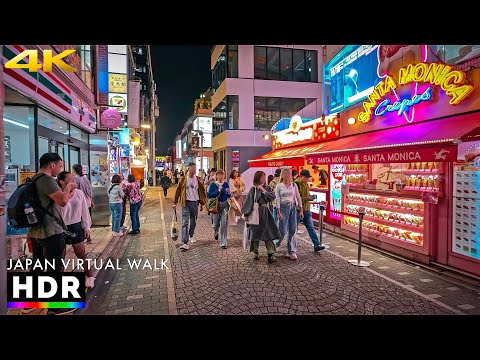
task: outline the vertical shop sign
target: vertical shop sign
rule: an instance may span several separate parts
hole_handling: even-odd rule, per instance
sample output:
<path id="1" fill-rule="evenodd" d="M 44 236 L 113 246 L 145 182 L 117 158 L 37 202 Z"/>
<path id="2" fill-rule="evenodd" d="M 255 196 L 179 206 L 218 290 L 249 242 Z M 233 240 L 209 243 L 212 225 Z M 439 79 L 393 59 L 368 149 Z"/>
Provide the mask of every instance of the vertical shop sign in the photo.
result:
<path id="1" fill-rule="evenodd" d="M 4 136 L 4 140 L 5 158 L 5 163 L 7 163 L 11 162 L 11 149 L 10 136 Z"/>
<path id="2" fill-rule="evenodd" d="M 330 218 L 340 220 L 341 216 L 335 212 L 341 212 L 341 203 L 342 195 L 341 188 L 344 175 L 346 168 L 346 164 L 335 164 L 330 166 Z"/>
<path id="3" fill-rule="evenodd" d="M 239 171 L 240 159 L 240 149 L 237 148 L 232 150 L 232 170 L 236 170 Z"/>

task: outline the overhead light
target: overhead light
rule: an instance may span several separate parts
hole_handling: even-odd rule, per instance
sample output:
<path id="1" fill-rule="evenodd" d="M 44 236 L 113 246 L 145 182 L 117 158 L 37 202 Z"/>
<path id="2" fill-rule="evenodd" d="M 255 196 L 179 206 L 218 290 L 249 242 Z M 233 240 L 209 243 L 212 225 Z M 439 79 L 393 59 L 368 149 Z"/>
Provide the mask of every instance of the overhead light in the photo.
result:
<path id="1" fill-rule="evenodd" d="M 268 140 L 269 139 L 269 135 L 267 134 L 263 136 L 264 140 Z"/>
<path id="2" fill-rule="evenodd" d="M 356 119 L 352 117 L 348 119 L 348 124 L 352 125 L 355 124 L 356 120 Z"/>
<path id="3" fill-rule="evenodd" d="M 152 127 L 148 124 L 142 124 L 141 127 L 146 129 L 150 129 Z"/>
<path id="4" fill-rule="evenodd" d="M 16 121 L 5 118 L 3 118 L 4 122 L 5 122 L 22 127 L 28 129 L 29 129 L 29 125 L 24 124 Z"/>

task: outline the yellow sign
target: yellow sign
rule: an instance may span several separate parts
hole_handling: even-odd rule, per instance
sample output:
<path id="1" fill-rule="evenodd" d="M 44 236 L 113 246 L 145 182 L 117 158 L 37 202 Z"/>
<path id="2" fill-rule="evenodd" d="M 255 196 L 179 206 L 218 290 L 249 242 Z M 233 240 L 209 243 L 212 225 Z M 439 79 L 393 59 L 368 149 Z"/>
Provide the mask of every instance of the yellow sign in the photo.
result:
<path id="1" fill-rule="evenodd" d="M 125 74 L 117 74 L 110 73 L 108 74 L 109 88 L 109 92 L 114 93 L 127 93 L 127 75 Z"/>
<path id="2" fill-rule="evenodd" d="M 53 63 L 62 69 L 67 72 L 76 72 L 77 70 L 63 61 L 62 58 L 66 57 L 75 52 L 75 50 L 66 50 L 57 55 L 53 56 L 52 54 L 52 50 L 43 50 L 43 65 L 38 62 L 38 50 L 25 50 L 4 64 L 5 68 L 14 69 L 28 69 L 29 72 L 37 72 L 40 68 L 45 72 L 52 72 Z M 28 56 L 27 63 L 18 63 L 22 60 L 27 57 Z"/>
<path id="3" fill-rule="evenodd" d="M 32 179 L 31 178 L 37 173 L 33 172 L 22 172 L 22 170 L 19 174 L 19 185 L 25 183 L 25 180 L 28 178 Z"/>
<path id="4" fill-rule="evenodd" d="M 363 103 L 364 111 L 359 113 L 358 120 L 365 123 L 370 122 L 373 111 L 377 106 L 382 98 L 391 91 L 396 89 L 400 86 L 406 85 L 412 83 L 418 83 L 429 84 L 440 87 L 452 99 L 448 102 L 452 105 L 457 105 L 465 99 L 473 90 L 474 86 L 470 84 L 464 84 L 467 75 L 463 71 L 456 70 L 451 66 L 445 64 L 435 63 L 420 63 L 416 64 L 411 64 L 399 70 L 398 79 L 398 84 L 390 74 L 381 82 L 376 85 L 374 91 L 369 95 L 368 100 Z M 417 99 L 412 99 L 410 105 L 413 105 Z"/>

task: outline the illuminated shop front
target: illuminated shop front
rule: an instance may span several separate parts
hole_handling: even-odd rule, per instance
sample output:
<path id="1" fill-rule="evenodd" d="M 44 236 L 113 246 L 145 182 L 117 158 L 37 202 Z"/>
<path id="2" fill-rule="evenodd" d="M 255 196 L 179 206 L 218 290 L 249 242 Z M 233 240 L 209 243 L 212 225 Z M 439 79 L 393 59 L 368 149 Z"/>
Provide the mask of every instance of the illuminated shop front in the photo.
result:
<path id="1" fill-rule="evenodd" d="M 475 67 L 479 54 L 466 55 L 463 46 L 393 45 L 364 46 L 376 60 L 358 67 L 347 52 L 342 52 L 326 66 L 326 82 L 327 106 L 334 106 L 339 113 L 342 138 L 319 150 L 306 155 L 308 165 L 325 165 L 343 167 L 344 173 L 340 186 L 340 208 L 341 232 L 357 239 L 359 222 L 357 215 L 360 207 L 365 207 L 363 230 L 365 242 L 416 261 L 450 267 L 480 276 L 480 254 L 477 210 L 480 204 L 478 193 L 480 173 L 476 163 L 480 130 L 479 69 Z M 343 72 L 339 84 L 357 86 L 354 95 L 343 93 L 344 101 L 332 101 L 332 73 Z M 373 83 L 361 86 L 369 91 L 360 94 L 359 75 L 368 72 L 368 66 L 372 75 L 365 76 Z M 350 51 L 358 51 L 362 46 L 346 48 Z M 343 64 L 333 71 L 332 64 Z M 357 96 L 355 105 L 350 101 L 353 97 Z M 359 77 L 350 77 L 357 72 Z"/>

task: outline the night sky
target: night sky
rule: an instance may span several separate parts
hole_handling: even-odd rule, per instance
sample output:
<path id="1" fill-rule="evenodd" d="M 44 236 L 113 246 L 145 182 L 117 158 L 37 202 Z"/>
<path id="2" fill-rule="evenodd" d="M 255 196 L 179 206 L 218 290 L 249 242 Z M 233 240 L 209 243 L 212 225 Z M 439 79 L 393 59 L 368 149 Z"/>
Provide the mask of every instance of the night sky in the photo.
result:
<path id="1" fill-rule="evenodd" d="M 183 125 L 193 112 L 194 102 L 202 92 L 211 86 L 210 53 L 211 45 L 201 46 L 168 46 L 152 45 L 151 49 L 154 78 L 156 82 L 160 116 L 157 122 L 156 141 L 157 155 L 166 155 L 168 147 L 173 146 L 176 135 L 180 133 Z"/>

